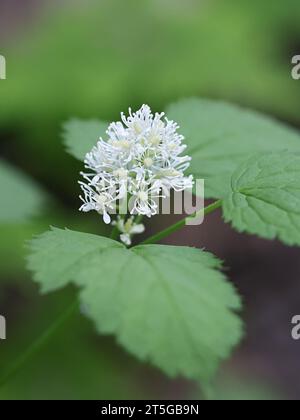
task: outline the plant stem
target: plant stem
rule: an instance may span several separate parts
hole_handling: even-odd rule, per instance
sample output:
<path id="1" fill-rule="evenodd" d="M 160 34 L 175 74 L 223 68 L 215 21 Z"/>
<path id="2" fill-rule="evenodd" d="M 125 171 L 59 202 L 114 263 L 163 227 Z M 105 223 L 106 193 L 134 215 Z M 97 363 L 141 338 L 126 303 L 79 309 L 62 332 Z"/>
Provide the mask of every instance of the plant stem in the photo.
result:
<path id="1" fill-rule="evenodd" d="M 36 339 L 30 347 L 13 363 L 9 366 L 7 370 L 0 378 L 0 387 L 4 386 L 27 362 L 34 355 L 40 350 L 59 329 L 75 311 L 79 306 L 77 298 L 71 305 L 67 307 L 66 311 L 50 325 L 44 333 Z"/>
<path id="2" fill-rule="evenodd" d="M 141 223 L 144 217 L 144 215 L 140 215 L 136 216 L 136 217 L 134 221 L 137 225 L 138 224 Z"/>
<path id="3" fill-rule="evenodd" d="M 117 240 L 118 238 L 119 230 L 117 226 L 115 225 L 112 230 L 111 232 L 110 239 L 112 239 Z"/>
<path id="4" fill-rule="evenodd" d="M 156 243 L 173 233 L 184 227 L 189 219 L 193 217 L 200 217 L 204 212 L 204 216 L 205 216 L 217 209 L 221 207 L 222 203 L 222 200 L 219 200 L 201 210 L 196 212 L 192 215 L 185 218 L 172 225 L 165 229 L 150 237 L 141 243 L 141 245 L 150 244 Z"/>

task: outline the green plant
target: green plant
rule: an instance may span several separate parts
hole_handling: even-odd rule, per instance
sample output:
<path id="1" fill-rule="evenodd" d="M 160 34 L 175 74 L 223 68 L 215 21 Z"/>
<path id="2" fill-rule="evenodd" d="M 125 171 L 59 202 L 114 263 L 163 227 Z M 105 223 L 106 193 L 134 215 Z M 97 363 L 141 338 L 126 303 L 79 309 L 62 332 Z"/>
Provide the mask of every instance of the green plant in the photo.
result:
<path id="1" fill-rule="evenodd" d="M 98 331 L 103 334 L 114 334 L 121 345 L 141 360 L 149 361 L 171 376 L 181 375 L 199 381 L 205 385 L 209 384 L 221 360 L 228 357 L 242 337 L 242 322 L 238 314 L 241 309 L 240 298 L 222 272 L 222 263 L 208 252 L 190 247 L 158 245 L 158 241 L 185 226 L 186 218 L 149 238 L 136 246 L 128 247 L 117 240 L 116 227 L 112 231 L 111 238 L 55 228 L 32 240 L 28 266 L 34 273 L 35 280 L 40 284 L 42 292 L 51 292 L 73 283 L 80 289 L 79 300 L 84 306 L 84 312 L 94 321 Z M 192 158 L 190 167 L 186 168 L 187 173 L 197 178 L 204 178 L 206 198 L 217 200 L 203 209 L 206 216 L 217 208 L 222 208 L 225 221 L 240 232 L 247 232 L 272 240 L 279 239 L 288 245 L 300 245 L 300 138 L 297 132 L 259 114 L 224 103 L 195 99 L 187 99 L 172 105 L 166 111 L 168 117 L 178 121 L 186 138 L 188 155 Z M 68 151 L 81 160 L 95 143 L 106 125 L 100 122 L 74 120 L 65 126 L 65 141 Z M 106 208 L 96 209 L 101 213 L 105 214 Z M 17 368 L 24 363 L 23 358 Z"/>

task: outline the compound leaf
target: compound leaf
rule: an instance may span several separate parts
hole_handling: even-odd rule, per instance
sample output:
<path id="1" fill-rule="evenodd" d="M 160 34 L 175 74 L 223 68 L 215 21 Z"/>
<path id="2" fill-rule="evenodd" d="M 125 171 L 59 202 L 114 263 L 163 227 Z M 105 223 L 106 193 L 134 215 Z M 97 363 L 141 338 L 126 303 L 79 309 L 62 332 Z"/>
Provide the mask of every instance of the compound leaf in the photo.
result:
<path id="1" fill-rule="evenodd" d="M 219 101 L 196 99 L 185 99 L 169 106 L 166 111 L 167 117 L 174 120 L 180 124 L 182 134 L 186 137 L 187 152 L 192 158 L 190 171 L 197 179 L 205 179 L 205 193 L 207 198 L 224 198 L 229 191 L 230 179 L 232 174 L 240 164 L 257 152 L 264 152 L 279 151 L 286 149 L 293 151 L 300 151 L 300 135 L 294 130 L 282 124 L 271 118 L 262 115 L 256 112 L 223 102 Z"/>
<path id="2" fill-rule="evenodd" d="M 0 162 L 1 195 L 2 197 L 0 209 L 0 223 L 19 223 L 38 213 L 45 199 L 45 195 L 37 185 L 29 178 L 24 174 L 1 159 Z"/>
<path id="3" fill-rule="evenodd" d="M 29 258 L 29 267 L 35 274 L 35 278 L 45 291 L 54 290 L 72 281 L 81 288 L 80 297 L 86 312 L 94 321 L 99 332 L 105 334 L 115 334 L 119 343 L 141 360 L 149 361 L 171 376 L 183 375 L 187 378 L 209 380 L 215 372 L 220 360 L 226 358 L 234 346 L 239 342 L 241 335 L 241 322 L 235 311 L 240 310 L 240 301 L 234 289 L 219 270 L 221 266 L 220 262 L 210 254 L 194 248 L 157 245 L 145 245 L 127 249 L 118 242 L 103 237 L 65 230 L 54 229 L 33 240 L 32 245 L 32 253 Z"/>
<path id="4" fill-rule="evenodd" d="M 63 127 L 63 135 L 64 143 L 68 152 L 72 155 L 79 160 L 84 160 L 85 156 L 93 147 L 96 144 L 100 137 L 104 137 L 108 124 L 102 121 L 94 120 L 87 120 L 73 119 L 66 122 Z"/>
<path id="5" fill-rule="evenodd" d="M 289 245 L 300 245 L 300 154 L 286 152 L 257 155 L 242 164 L 232 176 L 230 193 L 224 201 L 223 206 L 225 221 L 229 222 L 239 231 L 258 235 L 264 238 L 271 239 L 277 238 Z"/>

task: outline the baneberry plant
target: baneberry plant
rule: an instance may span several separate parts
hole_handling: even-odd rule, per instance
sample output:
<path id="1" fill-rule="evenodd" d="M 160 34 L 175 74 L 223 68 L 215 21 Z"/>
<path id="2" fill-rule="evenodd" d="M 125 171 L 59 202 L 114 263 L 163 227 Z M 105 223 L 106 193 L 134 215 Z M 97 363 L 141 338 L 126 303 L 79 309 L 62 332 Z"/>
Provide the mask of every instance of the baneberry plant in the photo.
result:
<path id="1" fill-rule="evenodd" d="M 32 240 L 29 267 L 44 293 L 62 288 L 71 282 L 78 286 L 80 302 L 84 304 L 85 313 L 93 320 L 100 334 L 114 334 L 121 345 L 141 360 L 149 361 L 172 377 L 179 375 L 206 383 L 211 380 L 221 360 L 228 357 L 241 338 L 243 329 L 239 313 L 241 306 L 240 298 L 223 273 L 221 262 L 209 252 L 189 247 L 160 245 L 156 243 L 185 225 L 185 219 L 152 236 L 135 246 L 131 244 L 132 236 L 145 230 L 142 218 L 154 216 L 158 211 L 157 198 L 168 196 L 171 190 L 180 191 L 191 189 L 196 178 L 204 178 L 206 198 L 217 200 L 204 209 L 204 215 L 222 207 L 224 219 L 240 232 L 246 232 L 273 240 L 277 238 L 289 245 L 300 245 L 300 137 L 298 133 L 264 116 L 222 102 L 188 99 L 169 106 L 166 112 L 168 120 L 161 114 L 153 115 L 147 106 L 111 125 L 98 121 L 86 121 L 72 120 L 64 126 L 65 143 L 69 152 L 84 161 L 85 167 L 80 183 L 82 191 L 82 211 L 96 210 L 105 222 L 112 225 L 111 238 L 55 228 Z M 123 199 L 132 204 L 121 211 Z M 178 133 L 178 122 L 185 137 Z"/>

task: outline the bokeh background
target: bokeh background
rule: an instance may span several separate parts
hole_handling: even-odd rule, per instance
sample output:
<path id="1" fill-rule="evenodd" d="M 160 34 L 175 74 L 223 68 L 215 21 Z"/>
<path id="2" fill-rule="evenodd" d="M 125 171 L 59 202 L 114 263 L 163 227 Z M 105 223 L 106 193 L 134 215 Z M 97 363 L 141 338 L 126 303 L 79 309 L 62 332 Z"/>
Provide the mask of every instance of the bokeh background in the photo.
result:
<path id="1" fill-rule="evenodd" d="M 53 225 L 92 232 L 106 233 L 96 216 L 79 214 L 78 188 L 77 181 L 80 164 L 65 153 L 61 139 L 61 124 L 72 116 L 116 120 L 121 110 L 147 103 L 156 110 L 162 110 L 170 102 L 183 97 L 194 96 L 225 99 L 272 115 L 286 123 L 300 128 L 300 82 L 291 78 L 291 57 L 300 53 L 300 4 L 298 0 L 263 2 L 259 0 L 55 0 L 0 0 L 0 53 L 7 59 L 7 80 L 0 82 L 0 127 L 1 157 L 19 171 L 15 181 L 34 183 L 44 197 L 41 211 L 26 220 L 13 218 L 9 209 L 0 221 L 0 313 L 7 317 L 8 339 L 0 342 L 0 372 L 4 371 L 63 310 L 73 298 L 75 292 L 72 288 L 47 296 L 40 296 L 25 267 L 24 256 L 26 252 L 24 241 Z M 234 281 L 245 303 L 244 313 L 247 334 L 242 344 L 220 371 L 216 387 L 216 397 L 227 399 L 298 399 L 300 395 L 300 343 L 291 339 L 291 317 L 300 313 L 300 250 L 286 247 L 278 243 L 236 234 L 221 221 L 220 214 L 208 216 L 204 226 L 189 228 L 167 239 L 165 243 L 187 244 L 207 248 L 226 261 L 228 275 Z M 96 336 L 92 323 L 80 314 L 74 314 L 38 354 L 0 390 L 0 399 L 101 399 L 200 398 L 200 391 L 195 384 L 181 379 L 172 381 L 150 366 L 142 365 L 116 345 L 113 338 Z M 5 208 L 8 185 L 0 171 L 1 189 L 1 207 Z M 29 197 L 16 192 L 15 207 L 23 205 Z M 155 229 L 172 221 L 163 217 L 157 219 Z"/>

